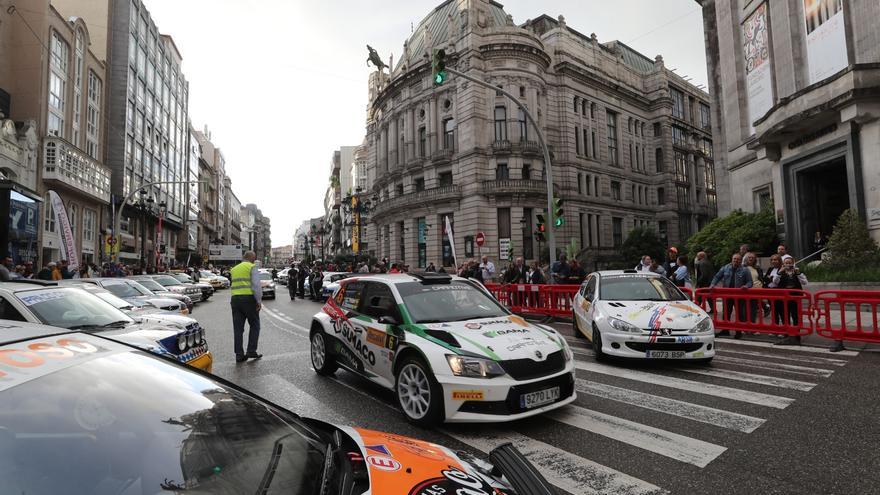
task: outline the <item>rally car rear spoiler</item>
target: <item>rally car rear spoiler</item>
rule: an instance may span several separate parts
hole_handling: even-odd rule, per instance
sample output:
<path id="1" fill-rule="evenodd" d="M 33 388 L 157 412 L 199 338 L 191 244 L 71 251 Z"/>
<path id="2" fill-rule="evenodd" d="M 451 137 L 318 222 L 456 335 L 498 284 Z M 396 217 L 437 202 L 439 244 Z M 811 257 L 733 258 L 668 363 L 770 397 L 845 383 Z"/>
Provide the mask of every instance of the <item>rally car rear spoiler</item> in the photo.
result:
<path id="1" fill-rule="evenodd" d="M 489 461 L 505 478 L 518 495 L 552 495 L 556 493 L 552 486 L 541 474 L 518 450 L 512 443 L 506 443 L 496 448 L 489 453 Z"/>

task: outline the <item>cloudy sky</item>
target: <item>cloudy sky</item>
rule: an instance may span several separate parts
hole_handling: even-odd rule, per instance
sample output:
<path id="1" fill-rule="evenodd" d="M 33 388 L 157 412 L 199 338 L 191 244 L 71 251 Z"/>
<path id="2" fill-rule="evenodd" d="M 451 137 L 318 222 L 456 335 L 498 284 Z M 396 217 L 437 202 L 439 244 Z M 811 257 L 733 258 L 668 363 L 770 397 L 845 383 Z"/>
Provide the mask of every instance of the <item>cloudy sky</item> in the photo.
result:
<path id="1" fill-rule="evenodd" d="M 296 227 L 305 219 L 323 214 L 323 196 L 327 185 L 333 151 L 342 146 L 360 144 L 365 134 L 366 80 L 371 69 L 365 65 L 367 42 L 379 51 L 386 61 L 392 52 L 398 59 L 411 28 L 441 2 L 432 0 L 144 0 L 161 32 L 173 37 L 184 58 L 183 69 L 190 83 L 190 115 L 196 129 L 207 125 L 224 154 L 235 193 L 243 204 L 255 203 L 271 218 L 273 246 L 290 245 Z M 595 31 L 600 42 L 620 39 L 651 58 L 662 53 L 667 66 L 705 85 L 706 69 L 701 15 L 695 0 L 513 0 L 501 2 L 517 24 L 543 14 L 564 15 L 569 26 L 587 35 Z"/>

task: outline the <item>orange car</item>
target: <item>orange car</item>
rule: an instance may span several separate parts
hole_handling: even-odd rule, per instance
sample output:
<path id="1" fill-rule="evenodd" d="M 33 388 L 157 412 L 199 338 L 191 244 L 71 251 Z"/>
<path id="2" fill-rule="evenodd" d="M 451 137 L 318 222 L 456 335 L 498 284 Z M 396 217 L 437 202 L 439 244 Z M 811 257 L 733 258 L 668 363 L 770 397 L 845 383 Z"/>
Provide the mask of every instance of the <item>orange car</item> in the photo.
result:
<path id="1" fill-rule="evenodd" d="M 219 378 L 101 336 L 40 325 L 0 320 L 0 417 L 4 418 L 0 433 L 4 453 L 0 465 L 16 475 L 3 480 L 3 493 L 174 493 L 237 494 L 246 493 L 428 495 L 464 493 L 474 495 L 547 495 L 554 493 L 546 481 L 511 444 L 502 445 L 489 454 L 489 462 L 463 457 L 439 445 L 392 434 L 339 426 L 300 417 Z"/>

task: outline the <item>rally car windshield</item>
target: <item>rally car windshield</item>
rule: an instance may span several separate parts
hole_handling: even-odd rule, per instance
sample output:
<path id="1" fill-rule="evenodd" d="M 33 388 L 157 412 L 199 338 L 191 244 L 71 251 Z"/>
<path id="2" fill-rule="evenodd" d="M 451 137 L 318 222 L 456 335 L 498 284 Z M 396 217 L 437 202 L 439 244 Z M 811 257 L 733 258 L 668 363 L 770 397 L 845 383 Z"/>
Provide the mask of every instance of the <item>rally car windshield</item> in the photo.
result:
<path id="1" fill-rule="evenodd" d="M 103 285 L 104 288 L 116 296 L 122 298 L 142 296 L 146 294 L 140 292 L 137 288 L 127 283 L 121 281 L 117 282 L 108 282 Z"/>
<path id="2" fill-rule="evenodd" d="M 192 278 L 189 275 L 181 273 L 175 273 L 170 275 L 181 282 L 188 282 L 186 283 L 192 282 Z"/>
<path id="3" fill-rule="evenodd" d="M 181 282 L 173 277 L 166 275 L 158 276 L 154 278 L 159 284 L 166 287 L 171 286 L 182 285 Z"/>
<path id="4" fill-rule="evenodd" d="M 165 288 L 157 282 L 151 279 L 136 279 L 136 283 L 146 288 L 147 290 L 154 291 L 166 292 Z"/>
<path id="5" fill-rule="evenodd" d="M 639 275 L 623 275 L 621 276 L 608 276 L 602 277 L 600 285 L 600 299 L 608 301 L 675 301 L 686 300 L 686 298 L 671 281 L 664 277 L 647 277 Z"/>
<path id="6" fill-rule="evenodd" d="M 272 280 L 272 276 L 271 273 L 263 272 L 259 272 L 259 279 L 262 280 Z"/>
<path id="7" fill-rule="evenodd" d="M 246 395 L 203 376 L 162 362 L 140 351 L 102 351 L 99 344 L 89 360 L 0 391 L 0 466 L 4 493 L 31 493 L 150 494 L 183 493 L 218 494 L 268 493 L 317 494 L 327 442 L 292 415 L 263 404 Z"/>
<path id="8" fill-rule="evenodd" d="M 475 287 L 469 282 L 456 280 L 446 284 L 425 284 L 418 282 L 409 282 L 396 285 L 406 308 L 414 323 L 446 322 L 505 316 L 510 314 L 485 292 Z"/>
<path id="9" fill-rule="evenodd" d="M 129 322 L 133 321 L 124 313 L 98 296 L 87 293 L 81 290 L 69 288 L 59 288 L 33 291 L 17 294 L 20 300 L 45 324 L 63 328 L 68 328 L 88 326 L 100 327 L 118 322 Z M 118 299 L 105 291 L 105 295 Z"/>

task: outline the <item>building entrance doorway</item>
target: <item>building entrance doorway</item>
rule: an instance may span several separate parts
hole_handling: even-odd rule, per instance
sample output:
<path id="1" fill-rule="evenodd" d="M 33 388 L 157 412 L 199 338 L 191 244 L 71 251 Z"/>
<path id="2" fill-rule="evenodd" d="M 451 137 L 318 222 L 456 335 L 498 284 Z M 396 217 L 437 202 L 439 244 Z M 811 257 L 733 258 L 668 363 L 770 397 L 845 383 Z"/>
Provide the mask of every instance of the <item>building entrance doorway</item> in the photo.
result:
<path id="1" fill-rule="evenodd" d="M 816 232 L 820 232 L 824 236 L 830 236 L 834 225 L 840 215 L 850 207 L 850 198 L 845 157 L 842 157 L 804 169 L 797 172 L 797 184 L 800 231 L 798 251 L 803 256 L 813 252 L 813 242 Z"/>

